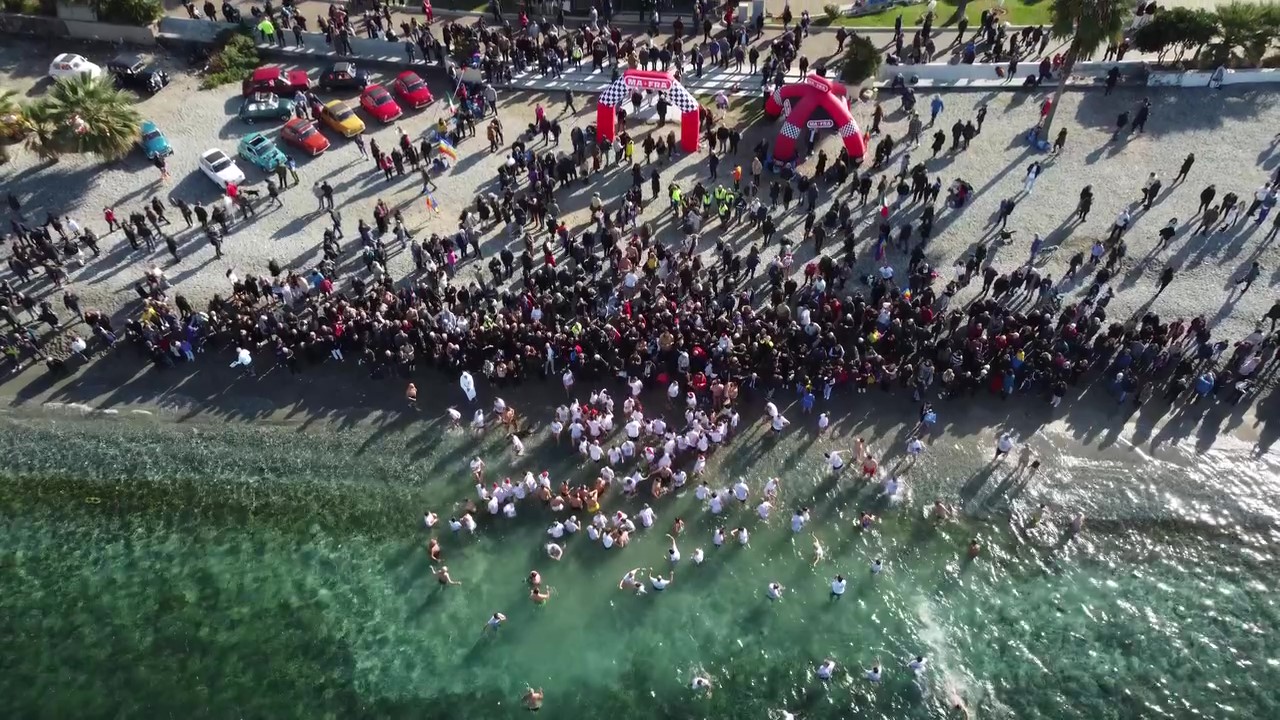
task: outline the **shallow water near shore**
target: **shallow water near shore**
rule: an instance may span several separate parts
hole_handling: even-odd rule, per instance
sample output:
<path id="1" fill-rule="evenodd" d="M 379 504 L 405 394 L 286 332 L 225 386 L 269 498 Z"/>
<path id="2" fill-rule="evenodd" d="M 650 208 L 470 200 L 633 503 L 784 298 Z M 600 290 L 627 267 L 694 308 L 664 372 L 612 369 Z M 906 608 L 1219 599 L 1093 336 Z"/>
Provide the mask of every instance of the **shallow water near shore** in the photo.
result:
<path id="1" fill-rule="evenodd" d="M 736 505 L 718 522 L 752 529 L 750 547 L 712 547 L 713 520 L 690 491 L 653 502 L 659 521 L 622 550 L 606 551 L 581 536 L 567 540 L 564 560 L 553 563 L 541 551 L 552 513 L 526 500 L 514 521 L 481 517 L 477 536 L 459 537 L 437 527 L 451 573 L 465 585 L 440 589 L 431 576 L 420 514 L 430 508 L 446 519 L 459 499 L 475 496 L 465 462 L 475 452 L 487 458 L 490 477 L 548 469 L 553 477 L 585 480 L 590 471 L 537 435 L 517 464 L 497 432 L 479 438 L 426 419 L 374 427 L 300 429 L 287 424 L 188 423 L 130 417 L 0 416 L 1 508 L 0 689 L 9 717 L 516 717 L 525 685 L 544 688 L 550 717 L 778 717 L 783 709 L 804 718 L 942 718 L 950 695 L 960 694 L 979 718 L 1275 717 L 1280 714 L 1275 561 L 1277 465 L 1225 437 L 1204 454 L 1174 445 L 1151 457 L 1120 442 L 1105 452 L 1083 447 L 1048 426 L 1031 439 L 1045 466 L 1036 476 L 988 463 L 991 443 L 984 435 L 937 438 L 908 476 L 910 492 L 891 506 L 847 474 L 837 481 L 825 473 L 821 453 L 833 443 L 798 427 L 777 441 L 750 427 L 710 461 L 712 485 L 727 486 L 744 474 L 757 492 L 769 475 L 783 478 L 782 499 L 768 524 Z M 666 592 L 637 597 L 615 588 L 624 571 L 637 566 L 666 569 L 664 531 L 678 515 L 687 520 L 675 582 Z M 962 505 L 964 519 L 937 526 L 925 516 L 935 495 Z M 536 567 L 554 594 L 544 607 L 531 604 L 523 578 Z M 789 531 L 790 508 L 810 504 L 814 519 L 801 535 Z M 827 656 L 841 664 L 834 682 L 821 684 L 812 671 Z M 1087 511 L 1085 532 L 1072 540 L 1065 533 L 1068 512 Z M 687 689 L 695 672 L 711 676 L 717 688 L 708 698 Z M 852 529 L 860 508 L 884 517 L 870 533 Z M 1025 516 L 1041 501 L 1053 508 L 1048 521 L 1028 528 Z M 833 602 L 828 585 L 836 571 L 849 577 L 849 592 Z M 917 653 L 929 656 L 929 669 L 917 678 L 903 666 Z M 888 464 L 901 455 L 897 434 L 879 441 Z M 643 503 L 611 496 L 604 507 L 636 513 Z M 878 660 L 885 665 L 884 682 L 871 686 L 862 673 Z M 827 560 L 812 568 L 812 530 L 827 548 Z M 976 535 L 985 547 L 980 560 L 965 561 L 964 546 Z M 510 618 L 498 633 L 481 631 L 495 610 Z M 781 602 L 764 595 L 771 580 L 788 588 Z M 868 564 L 883 557 L 886 571 L 872 578 Z M 701 567 L 689 560 L 698 546 L 708 555 Z"/>

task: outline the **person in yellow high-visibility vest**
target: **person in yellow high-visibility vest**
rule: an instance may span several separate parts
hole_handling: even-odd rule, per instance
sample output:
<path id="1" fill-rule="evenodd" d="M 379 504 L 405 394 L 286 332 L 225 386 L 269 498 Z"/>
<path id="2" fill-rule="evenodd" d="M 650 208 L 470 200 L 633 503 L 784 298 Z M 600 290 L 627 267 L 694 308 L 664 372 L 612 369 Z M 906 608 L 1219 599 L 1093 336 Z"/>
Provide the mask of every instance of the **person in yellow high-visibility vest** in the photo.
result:
<path id="1" fill-rule="evenodd" d="M 264 17 L 257 26 L 258 31 L 261 33 L 263 41 L 269 43 L 273 42 L 273 40 L 275 33 L 275 27 L 269 18 Z"/>
<path id="2" fill-rule="evenodd" d="M 682 197 L 681 189 L 673 183 L 670 187 L 669 193 L 671 210 L 678 214 L 681 205 Z"/>

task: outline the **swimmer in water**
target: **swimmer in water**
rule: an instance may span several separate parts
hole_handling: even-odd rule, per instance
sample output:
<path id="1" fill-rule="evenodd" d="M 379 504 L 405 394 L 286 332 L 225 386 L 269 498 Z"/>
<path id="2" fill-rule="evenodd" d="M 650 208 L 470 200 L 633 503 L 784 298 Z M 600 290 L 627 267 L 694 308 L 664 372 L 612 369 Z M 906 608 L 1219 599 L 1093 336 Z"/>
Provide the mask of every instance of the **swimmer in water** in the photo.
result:
<path id="1" fill-rule="evenodd" d="M 877 660 L 877 663 L 869 670 L 865 674 L 866 678 L 869 682 L 876 683 L 881 682 L 882 674 L 881 666 Z"/>
<path id="2" fill-rule="evenodd" d="M 702 676 L 695 676 L 691 683 L 691 689 L 701 692 L 706 696 L 710 696 L 713 686 L 711 680 Z"/>
<path id="3" fill-rule="evenodd" d="M 836 662 L 830 658 L 826 658 L 823 663 L 816 668 L 815 673 L 819 680 L 826 682 L 832 679 L 836 666 Z"/>
<path id="4" fill-rule="evenodd" d="M 970 560 L 975 559 L 978 557 L 981 551 L 981 546 L 977 538 L 973 538 L 970 543 L 967 550 L 967 555 Z"/>
<path id="5" fill-rule="evenodd" d="M 860 512 L 858 524 L 860 529 L 864 531 L 869 530 L 877 520 L 876 516 L 864 511 Z"/>
<path id="6" fill-rule="evenodd" d="M 767 594 L 770 600 L 779 600 L 782 598 L 785 588 L 779 583 L 773 582 L 768 585 Z"/>
<path id="7" fill-rule="evenodd" d="M 527 580 L 528 585 L 536 587 L 542 584 L 542 578 L 539 572 L 534 570 L 529 573 Z"/>
<path id="8" fill-rule="evenodd" d="M 553 560 L 559 561 L 563 554 L 563 549 L 558 543 L 548 543 L 544 546 L 548 556 Z"/>
<path id="9" fill-rule="evenodd" d="M 877 575 L 881 573 L 883 569 L 882 559 L 878 558 L 873 561 L 870 568 L 871 575 Z"/>
<path id="10" fill-rule="evenodd" d="M 1073 535 L 1079 534 L 1083 530 L 1084 514 L 1082 513 L 1075 513 L 1072 517 L 1069 526 L 1069 532 Z"/>
<path id="11" fill-rule="evenodd" d="M 447 566 L 442 565 L 438 570 L 435 566 L 431 566 L 431 570 L 441 586 L 460 586 L 462 583 L 451 578 L 449 571 Z"/>
<path id="12" fill-rule="evenodd" d="M 441 557 L 441 547 L 439 541 L 434 537 L 429 540 L 427 551 L 431 560 L 438 562 Z"/>
<path id="13" fill-rule="evenodd" d="M 423 518 L 425 527 L 429 529 L 434 527 L 438 521 L 438 516 L 433 512 L 428 511 L 424 513 Z"/>
<path id="14" fill-rule="evenodd" d="M 927 664 L 927 659 L 922 655 L 910 661 L 908 664 L 909 669 L 918 675 L 925 671 Z"/>
<path id="15" fill-rule="evenodd" d="M 536 712 L 540 710 L 542 706 L 544 695 L 541 688 L 535 689 L 529 686 L 522 700 L 528 710 Z"/>
<path id="16" fill-rule="evenodd" d="M 485 625 L 484 631 L 488 631 L 491 630 L 495 632 L 498 630 L 502 623 L 506 621 L 507 617 L 503 614 L 499 612 L 495 612 L 488 620 Z"/>
<path id="17" fill-rule="evenodd" d="M 951 699 L 952 700 L 951 709 L 951 716 L 959 719 L 960 720 L 968 720 L 970 715 L 968 710 L 962 699 L 957 696 L 953 695 Z"/>
<path id="18" fill-rule="evenodd" d="M 692 560 L 695 564 L 700 565 L 704 562 L 705 556 L 703 549 L 700 547 L 695 549 L 691 557 Z"/>
<path id="19" fill-rule="evenodd" d="M 837 599 L 843 595 L 847 588 L 847 582 L 843 576 L 838 574 L 833 579 L 831 585 L 831 599 L 833 600 Z"/>
<path id="20" fill-rule="evenodd" d="M 673 523 L 672 528 L 671 535 L 679 535 L 684 531 L 685 524 L 681 517 L 677 517 Z"/>
<path id="21" fill-rule="evenodd" d="M 932 510 L 933 519 L 937 521 L 943 521 L 948 520 L 951 516 L 951 509 L 939 499 L 935 499 Z"/>
<path id="22" fill-rule="evenodd" d="M 813 560 L 810 567 L 814 567 L 825 559 L 825 549 L 815 533 L 813 536 Z"/>
<path id="23" fill-rule="evenodd" d="M 1044 503 L 1041 503 L 1038 507 L 1032 514 L 1027 524 L 1029 527 L 1033 527 L 1042 522 L 1048 506 Z"/>
<path id="24" fill-rule="evenodd" d="M 542 590 L 540 587 L 536 587 L 536 586 L 531 589 L 530 598 L 535 604 L 544 604 L 551 596 L 551 589 Z"/>

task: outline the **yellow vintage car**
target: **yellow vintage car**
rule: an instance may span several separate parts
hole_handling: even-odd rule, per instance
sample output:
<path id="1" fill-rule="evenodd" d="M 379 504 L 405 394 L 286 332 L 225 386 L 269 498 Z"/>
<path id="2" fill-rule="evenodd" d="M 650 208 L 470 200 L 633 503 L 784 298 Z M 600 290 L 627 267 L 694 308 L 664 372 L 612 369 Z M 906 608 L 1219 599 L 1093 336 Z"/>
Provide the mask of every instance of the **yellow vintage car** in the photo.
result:
<path id="1" fill-rule="evenodd" d="M 362 133 L 365 129 L 365 124 L 345 101 L 339 100 L 332 100 L 324 104 L 316 103 L 312 107 L 314 116 L 324 125 L 348 138 Z"/>

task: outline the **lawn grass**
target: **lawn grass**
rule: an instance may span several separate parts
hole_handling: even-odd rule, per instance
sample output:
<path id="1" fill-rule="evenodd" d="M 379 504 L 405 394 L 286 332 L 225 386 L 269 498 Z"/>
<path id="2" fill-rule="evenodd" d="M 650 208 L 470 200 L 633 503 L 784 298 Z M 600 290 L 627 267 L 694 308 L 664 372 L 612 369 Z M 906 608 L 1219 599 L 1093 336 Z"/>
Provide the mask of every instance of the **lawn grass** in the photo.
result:
<path id="1" fill-rule="evenodd" d="M 891 7 L 877 13 L 853 17 L 841 17 L 829 24 L 833 26 L 860 27 L 893 27 L 896 17 L 902 14 L 904 31 L 920 24 L 927 8 L 927 4 L 921 3 L 906 7 Z M 1006 0 L 1002 20 L 1014 26 L 1049 24 L 1051 3 L 1047 0 Z M 993 0 L 972 0 L 965 11 L 970 27 L 977 29 L 982 10 L 995 7 L 997 3 Z M 952 17 L 957 3 L 952 0 L 939 0 L 934 28 L 940 27 Z"/>

